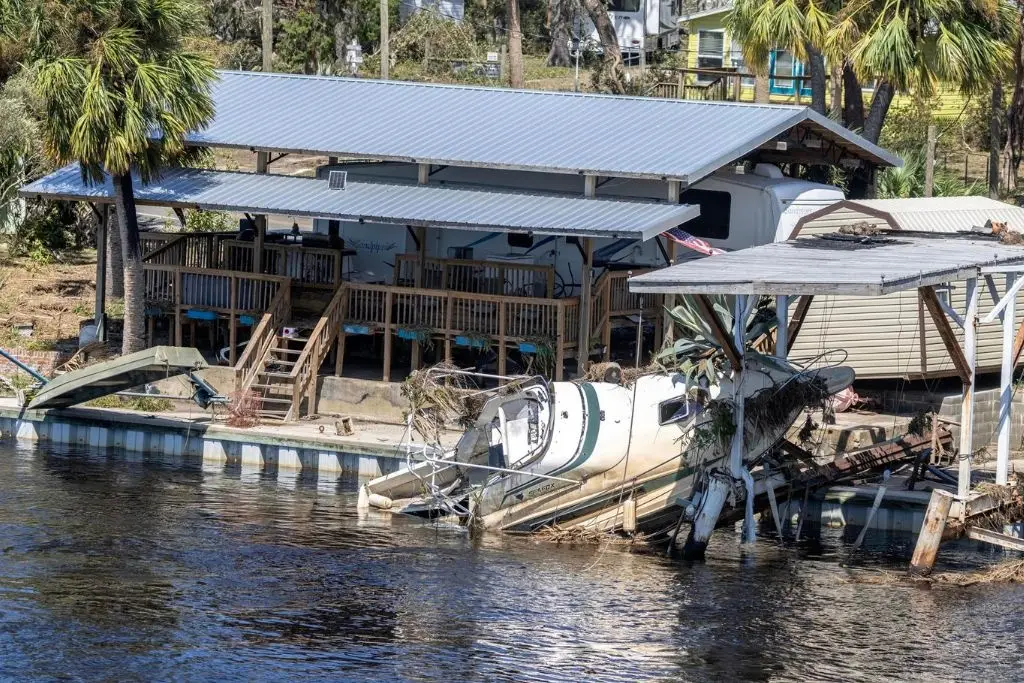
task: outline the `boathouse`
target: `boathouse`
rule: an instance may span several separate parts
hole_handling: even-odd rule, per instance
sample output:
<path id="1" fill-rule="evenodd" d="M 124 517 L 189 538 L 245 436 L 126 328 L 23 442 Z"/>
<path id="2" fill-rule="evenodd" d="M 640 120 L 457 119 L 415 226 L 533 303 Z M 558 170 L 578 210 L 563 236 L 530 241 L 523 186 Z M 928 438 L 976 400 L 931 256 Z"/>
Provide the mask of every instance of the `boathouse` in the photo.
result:
<path id="1" fill-rule="evenodd" d="M 193 146 L 251 150 L 256 156 L 256 174 L 178 168 L 135 190 L 139 206 L 171 207 L 181 216 L 192 209 L 229 211 L 248 217 L 238 232 L 226 234 L 147 233 L 144 240 L 146 295 L 150 342 L 196 346 L 212 353 L 222 346 L 235 373 L 235 390 L 254 390 L 264 398 L 263 415 L 289 420 L 316 410 L 319 374 L 367 376 L 366 358 L 376 358 L 376 377 L 393 380 L 401 356 L 403 370 L 430 361 L 483 357 L 499 375 L 512 363 L 559 378 L 595 357 L 611 357 L 615 328 L 636 330 L 626 357 L 661 336 L 661 297 L 629 294 L 626 278 L 647 268 L 611 269 L 594 256 L 612 243 L 655 244 L 663 264 L 676 261 L 676 243 L 660 235 L 715 209 L 686 193 L 691 186 L 719 170 L 737 165 L 840 165 L 865 169 L 900 163 L 897 158 L 806 107 L 685 101 L 243 72 L 221 72 L 213 90 L 216 115 L 209 127 L 190 136 Z M 540 261 L 474 259 L 462 250 L 438 252 L 436 234 L 457 230 L 497 235 L 512 247 L 549 239 L 554 246 Z M 113 198 L 110 184 L 86 184 L 72 165 L 22 188 L 22 197 L 91 202 L 103 222 Z M 350 263 L 366 245 L 344 243 L 342 225 L 375 226 L 402 236 L 402 248 L 386 271 L 356 273 Z M 288 154 L 329 157 L 330 162 L 317 179 L 273 175 L 273 164 Z M 267 215 L 314 217 L 325 233 L 267 233 Z M 409 178 L 367 179 L 344 172 L 341 163 L 369 168 L 382 163 L 407 166 Z M 489 187 L 440 182 L 436 175 L 449 168 L 476 169 L 493 175 Z M 572 259 L 580 280 L 567 289 L 556 282 L 556 264 Z M 98 312 L 103 310 L 103 259 L 97 267 Z M 521 184 L 523 173 L 560 181 Z M 624 182 L 634 183 L 628 193 L 614 190 Z"/>

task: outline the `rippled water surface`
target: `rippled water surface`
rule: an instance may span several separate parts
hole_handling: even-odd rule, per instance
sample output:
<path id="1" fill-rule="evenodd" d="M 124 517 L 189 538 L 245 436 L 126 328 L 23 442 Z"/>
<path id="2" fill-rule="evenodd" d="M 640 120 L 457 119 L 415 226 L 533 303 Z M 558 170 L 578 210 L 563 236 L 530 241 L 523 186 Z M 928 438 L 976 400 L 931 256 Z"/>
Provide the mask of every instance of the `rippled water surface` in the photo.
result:
<path id="1" fill-rule="evenodd" d="M 693 565 L 611 549 L 557 547 L 528 539 L 491 536 L 480 539 L 413 519 L 357 513 L 355 480 L 322 482 L 284 473 L 275 477 L 238 469 L 146 461 L 119 453 L 101 454 L 44 446 L 37 449 L 0 444 L 0 678 L 131 680 L 202 679 L 288 680 L 297 677 L 388 680 L 788 680 L 1020 679 L 1023 663 L 1024 587 L 918 588 L 855 584 L 839 562 L 846 549 L 841 531 L 788 550 L 762 540 L 753 553 L 740 553 L 733 533 L 719 532 L 706 563 Z M 876 538 L 862 559 L 870 566 L 905 562 L 906 539 Z M 976 556 L 955 549 L 944 553 L 947 561 L 976 561 Z"/>

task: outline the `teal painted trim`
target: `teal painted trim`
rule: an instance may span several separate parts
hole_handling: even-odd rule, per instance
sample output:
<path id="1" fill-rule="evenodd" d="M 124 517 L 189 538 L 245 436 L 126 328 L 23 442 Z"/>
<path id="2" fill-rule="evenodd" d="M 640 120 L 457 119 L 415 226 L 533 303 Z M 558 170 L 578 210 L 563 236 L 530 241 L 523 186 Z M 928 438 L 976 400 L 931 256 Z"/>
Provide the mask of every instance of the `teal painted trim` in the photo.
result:
<path id="1" fill-rule="evenodd" d="M 596 391 L 590 383 L 583 383 L 579 385 L 585 400 L 585 410 L 586 426 L 582 444 L 580 451 L 574 459 L 567 464 L 549 473 L 549 476 L 556 476 L 561 473 L 577 468 L 590 458 L 596 445 L 600 429 L 600 405 Z"/>

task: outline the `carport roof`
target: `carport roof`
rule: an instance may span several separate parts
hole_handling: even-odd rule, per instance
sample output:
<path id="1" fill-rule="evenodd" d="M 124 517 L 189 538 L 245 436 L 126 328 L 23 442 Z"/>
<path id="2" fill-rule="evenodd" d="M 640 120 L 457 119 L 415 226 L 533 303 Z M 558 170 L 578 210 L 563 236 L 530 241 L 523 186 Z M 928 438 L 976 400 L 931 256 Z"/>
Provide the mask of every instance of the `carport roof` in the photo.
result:
<path id="1" fill-rule="evenodd" d="M 348 182 L 345 189 L 330 190 L 328 180 L 285 176 L 181 168 L 166 170 L 160 178 L 144 185 L 135 179 L 136 204 L 180 208 L 313 217 L 337 220 L 503 232 L 530 232 L 538 234 L 587 237 L 622 237 L 648 239 L 700 215 L 698 206 L 649 201 L 614 200 L 536 193 L 519 193 L 393 183 Z M 108 203 L 113 201 L 113 190 L 109 178 L 103 183 L 85 183 L 78 165 L 72 164 L 21 188 L 23 197 Z"/>
<path id="2" fill-rule="evenodd" d="M 899 158 L 806 106 L 747 104 L 461 86 L 256 72 L 221 71 L 212 91 L 216 113 L 209 126 L 188 136 L 191 145 L 434 164 L 558 173 L 675 180 L 691 184 L 722 167 L 762 148 L 793 128 L 817 135 L 846 155 L 877 165 L 900 165 Z"/>

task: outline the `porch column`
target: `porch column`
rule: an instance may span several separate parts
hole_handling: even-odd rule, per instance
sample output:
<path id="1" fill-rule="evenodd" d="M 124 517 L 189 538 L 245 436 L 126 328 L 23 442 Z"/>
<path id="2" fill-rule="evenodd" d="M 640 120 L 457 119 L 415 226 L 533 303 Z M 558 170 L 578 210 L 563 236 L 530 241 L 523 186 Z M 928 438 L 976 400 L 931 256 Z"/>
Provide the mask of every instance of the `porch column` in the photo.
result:
<path id="1" fill-rule="evenodd" d="M 674 341 L 675 331 L 674 323 L 668 311 L 676 306 L 676 296 L 672 294 L 665 294 L 663 302 L 663 338 L 660 343 L 670 342 Z M 670 204 L 679 204 L 681 200 L 681 181 L 669 181 L 667 199 Z M 676 253 L 676 242 L 668 238 L 666 248 L 670 266 L 675 263 Z"/>
<path id="2" fill-rule="evenodd" d="M 581 291 L 579 313 L 579 329 L 577 351 L 577 376 L 582 376 L 589 364 L 590 336 L 591 327 L 590 318 L 590 310 L 592 299 L 593 238 L 586 237 L 581 239 L 583 251 L 583 263 L 581 279 Z"/>
<path id="3" fill-rule="evenodd" d="M 262 272 L 262 265 L 265 237 L 267 229 L 267 216 L 264 214 L 255 215 L 255 224 L 256 232 L 253 247 L 253 272 L 258 274 Z M 256 163 L 256 174 L 267 174 L 268 170 L 270 153 L 266 152 L 258 152 Z"/>
<path id="4" fill-rule="evenodd" d="M 425 281 L 424 273 L 427 254 L 427 232 L 426 227 L 416 227 L 416 237 L 418 245 L 418 259 L 414 277 L 416 289 L 423 288 Z M 412 343 L 411 356 L 411 370 L 418 370 L 422 363 L 422 345 L 415 339 Z M 429 183 L 430 164 L 420 163 L 417 168 L 417 181 L 419 185 L 425 185 Z"/>
<path id="5" fill-rule="evenodd" d="M 973 452 L 973 439 L 975 378 L 977 331 L 978 298 L 977 277 L 966 279 L 966 313 L 964 317 L 964 355 L 967 363 L 969 380 L 963 383 L 960 428 L 958 482 L 958 498 L 965 502 L 970 491 L 971 463 Z M 961 506 L 961 510 L 965 510 L 965 506 Z"/>
<path id="6" fill-rule="evenodd" d="M 789 330 L 788 329 L 788 302 L 789 300 L 787 295 L 777 295 L 776 300 L 777 330 L 774 353 L 777 358 L 784 359 L 788 357 Z"/>
<path id="7" fill-rule="evenodd" d="M 1016 294 L 1014 287 L 1017 277 L 1015 273 L 1007 273 L 1005 284 L 1006 300 L 1002 315 L 1002 350 L 1000 384 L 1000 408 L 998 426 L 996 480 L 997 485 L 1006 485 L 1008 480 L 1012 415 L 1014 359 L 1015 323 L 1015 304 Z"/>
<path id="8" fill-rule="evenodd" d="M 108 205 L 103 205 L 98 211 L 96 218 L 96 251 L 97 255 L 96 272 L 96 282 L 94 316 L 96 327 L 96 341 L 107 342 L 105 311 L 105 305 L 107 266 L 107 230 L 109 210 Z"/>

